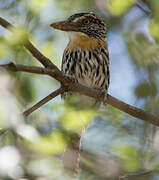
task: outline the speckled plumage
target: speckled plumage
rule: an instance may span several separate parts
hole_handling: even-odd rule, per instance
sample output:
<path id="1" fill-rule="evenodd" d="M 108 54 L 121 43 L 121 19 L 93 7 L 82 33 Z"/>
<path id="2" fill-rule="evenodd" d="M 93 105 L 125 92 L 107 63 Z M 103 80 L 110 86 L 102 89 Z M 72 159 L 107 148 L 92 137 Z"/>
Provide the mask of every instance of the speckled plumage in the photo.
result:
<path id="1" fill-rule="evenodd" d="M 71 16 L 65 21 L 57 22 L 52 25 L 54 28 L 69 32 L 69 36 L 70 40 L 64 52 L 62 61 L 62 65 L 61 70 L 66 74 L 73 77 L 76 81 L 86 86 L 93 88 L 99 89 L 107 93 L 107 91 L 109 84 L 109 58 L 106 40 L 106 27 L 104 22 L 93 13 L 78 13 L 80 14 L 75 14 Z M 86 96 L 80 94 L 80 101 L 89 106 L 93 106 L 97 101 L 93 98 Z M 67 97 L 72 93 L 70 92 L 63 94 L 63 97 Z"/>
<path id="2" fill-rule="evenodd" d="M 108 89 L 109 81 L 109 63 L 108 52 L 103 48 L 98 49 L 90 51 L 79 48 L 77 48 L 76 51 L 72 51 L 71 54 L 67 49 L 64 53 L 62 63 L 62 70 L 64 73 L 69 75 L 75 78 L 77 81 L 78 82 L 89 87 L 100 89 Z"/>
<path id="3" fill-rule="evenodd" d="M 70 41 L 65 51 L 64 52 L 62 63 L 62 68 L 61 68 L 64 73 L 73 77 L 80 83 L 89 87 L 103 90 L 107 90 L 109 85 L 109 56 L 107 48 L 106 39 L 106 33 L 104 39 L 103 35 L 99 37 L 91 35 L 90 37 L 87 33 L 86 35 L 82 32 L 70 32 Z M 88 105 L 88 106 L 92 105 L 97 104 L 96 100 L 92 98 L 83 96 L 85 97 L 83 99 L 79 98 L 83 101 L 84 99 L 84 104 Z M 72 21 L 76 21 L 76 22 L 82 19 L 87 18 L 92 18 L 92 13 L 90 17 L 89 16 L 89 14 L 84 15 L 84 17 L 82 13 L 82 16 L 78 15 L 74 15 L 74 20 L 71 16 Z M 101 20 L 99 20 L 93 13 L 93 17 L 95 16 L 97 23 L 102 22 L 103 28 L 105 32 L 106 30 L 105 26 Z M 67 94 L 63 95 L 66 96 Z"/>
<path id="4" fill-rule="evenodd" d="M 105 92 L 105 97 L 107 96 L 107 92 L 109 85 L 110 78 L 109 71 L 109 57 L 106 40 L 106 27 L 103 21 L 99 18 L 93 13 L 78 13 L 80 14 L 75 14 L 69 17 L 66 21 L 56 22 L 50 25 L 54 28 L 65 31 L 69 32 L 69 36 L 70 40 L 64 52 L 63 56 L 61 69 L 65 74 L 74 78 L 78 82 L 88 87 L 93 88 L 99 89 Z M 63 159 L 64 165 L 68 163 L 68 159 L 70 162 L 70 157 L 74 157 L 71 161 L 74 172 L 77 173 L 79 168 L 79 161 L 80 141 L 81 135 L 75 133 L 76 137 L 72 142 L 68 149 L 64 152 Z M 84 95 L 69 91 L 63 95 L 64 98 L 69 99 L 69 97 L 78 97 L 76 103 L 74 104 L 76 108 L 84 108 L 97 107 L 100 103 L 95 99 Z M 74 149 L 74 155 L 72 152 Z"/>

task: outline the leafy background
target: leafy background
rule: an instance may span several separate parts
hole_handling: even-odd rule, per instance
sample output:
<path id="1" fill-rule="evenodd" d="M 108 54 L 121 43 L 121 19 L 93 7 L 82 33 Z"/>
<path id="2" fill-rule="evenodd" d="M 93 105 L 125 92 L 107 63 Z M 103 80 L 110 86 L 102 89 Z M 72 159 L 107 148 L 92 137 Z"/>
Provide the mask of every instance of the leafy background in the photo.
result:
<path id="1" fill-rule="evenodd" d="M 141 120 L 133 118 L 110 106 L 103 107 L 97 112 L 90 111 L 86 110 L 82 111 L 76 111 L 65 105 L 59 96 L 42 107 L 25 120 L 19 116 L 20 113 L 56 89 L 61 85 L 58 82 L 45 76 L 17 72 L 19 73 L 7 72 L 0 72 L 0 179 L 34 179 L 38 180 L 63 179 L 70 179 L 68 172 L 64 170 L 59 159 L 60 155 L 67 146 L 68 142 L 69 136 L 64 130 L 68 130 L 72 132 L 78 131 L 89 122 L 89 126 L 83 136 L 82 143 L 81 164 L 81 169 L 79 175 L 79 179 L 86 179 L 90 180 L 99 179 L 115 179 L 122 174 L 127 174 L 131 175 L 126 179 L 155 180 L 159 179 L 158 169 L 159 165 L 159 133 L 158 128 Z M 110 59 L 111 82 L 110 84 L 109 93 L 127 103 L 146 110 L 158 116 L 159 102 L 159 50 L 159 0 L 153 0 L 150 1 L 146 0 L 136 2 L 135 0 L 45 0 L 0 0 L 0 16 L 4 18 L 13 24 L 17 27 L 11 34 L 0 26 L 0 63 L 3 64 L 12 61 L 27 65 L 41 66 L 28 52 L 22 45 L 28 37 L 38 49 L 60 68 L 63 51 L 68 41 L 67 33 L 54 30 L 49 27 L 52 22 L 65 19 L 73 13 L 84 12 L 94 12 L 104 19 L 107 25 L 108 31 L 108 44 Z M 134 173 L 144 171 L 153 170 L 145 175 L 134 176 L 130 176 Z"/>

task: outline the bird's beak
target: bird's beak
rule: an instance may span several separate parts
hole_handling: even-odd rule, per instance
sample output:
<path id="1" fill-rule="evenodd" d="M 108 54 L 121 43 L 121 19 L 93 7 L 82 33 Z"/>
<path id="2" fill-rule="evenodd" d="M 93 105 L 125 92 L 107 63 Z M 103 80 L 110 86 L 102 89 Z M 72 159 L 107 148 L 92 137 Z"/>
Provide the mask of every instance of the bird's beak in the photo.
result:
<path id="1" fill-rule="evenodd" d="M 67 21 L 60 21 L 58 22 L 52 23 L 50 26 L 56 29 L 64 31 L 75 31 L 75 26 L 69 22 Z"/>

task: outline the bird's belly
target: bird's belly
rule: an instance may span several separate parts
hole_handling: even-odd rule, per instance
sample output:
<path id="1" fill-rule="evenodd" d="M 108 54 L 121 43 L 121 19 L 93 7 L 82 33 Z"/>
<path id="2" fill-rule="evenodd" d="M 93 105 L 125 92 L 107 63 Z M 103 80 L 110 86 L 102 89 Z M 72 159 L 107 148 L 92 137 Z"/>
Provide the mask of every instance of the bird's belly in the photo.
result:
<path id="1" fill-rule="evenodd" d="M 97 89 L 101 89 L 101 86 L 98 84 L 95 83 L 98 81 L 98 77 L 96 77 L 95 73 L 96 69 L 89 70 L 85 69 L 83 69 L 83 72 L 81 76 L 80 77 L 78 69 L 74 75 L 74 77 L 77 81 L 79 83 L 83 85 L 88 87 Z M 98 108 L 100 104 L 101 103 L 94 98 L 80 94 L 76 95 L 77 96 L 78 96 L 80 102 L 78 103 L 82 104 L 80 106 L 84 108 Z"/>
<path id="2" fill-rule="evenodd" d="M 97 76 L 97 69 L 96 67 L 92 65 L 92 68 L 88 67 L 88 66 L 84 64 L 81 66 L 80 64 L 82 70 L 78 70 L 80 69 L 78 65 L 76 65 L 76 70 L 74 76 L 74 77 L 77 81 L 78 82 L 81 84 L 91 88 L 102 89 L 104 88 L 100 86 L 105 78 L 105 76 L 99 73 Z M 100 71 L 102 67 L 98 64 L 98 68 Z"/>
<path id="3" fill-rule="evenodd" d="M 90 75 L 91 76 L 86 75 L 85 74 L 83 78 L 79 78 L 77 79 L 78 83 L 79 83 L 88 87 L 93 88 L 99 88 L 98 85 L 95 85 L 95 78 L 94 78 Z"/>
<path id="4" fill-rule="evenodd" d="M 99 51 L 85 51 L 81 49 L 77 50 L 79 51 L 72 52 L 72 53 L 68 55 L 67 53 L 64 55 L 62 67 L 62 71 L 66 74 L 73 77 L 79 83 L 88 87 L 97 89 L 106 90 L 107 90 L 109 82 L 109 70 L 108 72 L 109 63 L 106 55 Z M 89 106 L 94 106 L 96 102 L 97 101 L 93 98 L 87 96 L 81 95 L 77 95 L 80 96 L 80 101 Z M 65 97 L 69 95 L 71 93 L 66 93 Z M 72 93 L 76 95 L 78 94 L 74 93 Z"/>

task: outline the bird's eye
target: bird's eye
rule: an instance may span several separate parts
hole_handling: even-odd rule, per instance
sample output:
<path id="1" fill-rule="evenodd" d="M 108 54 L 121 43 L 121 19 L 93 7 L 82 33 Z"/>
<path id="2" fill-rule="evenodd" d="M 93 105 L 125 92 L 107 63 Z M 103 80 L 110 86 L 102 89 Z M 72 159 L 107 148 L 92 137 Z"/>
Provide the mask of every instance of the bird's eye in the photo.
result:
<path id="1" fill-rule="evenodd" d="M 85 23 L 83 24 L 89 24 L 91 22 L 87 19 L 86 18 L 83 22 Z"/>

